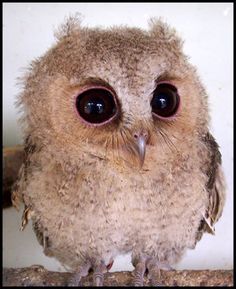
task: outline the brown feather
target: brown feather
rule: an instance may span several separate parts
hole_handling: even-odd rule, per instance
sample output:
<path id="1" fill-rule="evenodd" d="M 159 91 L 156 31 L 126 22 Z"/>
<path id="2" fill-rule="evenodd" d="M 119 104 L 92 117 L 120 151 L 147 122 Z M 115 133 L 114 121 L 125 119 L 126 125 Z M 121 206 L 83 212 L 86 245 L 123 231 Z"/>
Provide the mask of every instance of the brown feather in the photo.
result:
<path id="1" fill-rule="evenodd" d="M 21 170 L 18 189 L 26 206 L 31 208 L 35 213 L 32 219 L 39 242 L 62 263 L 75 270 L 88 258 L 98 261 L 102 260 L 107 264 L 119 254 L 131 252 L 134 258 L 144 254 L 172 264 L 176 263 L 188 248 L 193 248 L 196 238 L 196 232 L 212 231 L 212 227 L 221 215 L 224 202 L 223 178 L 221 174 L 219 149 L 213 138 L 208 134 L 200 138 L 208 130 L 209 122 L 207 94 L 197 74 L 196 70 L 189 62 L 182 50 L 182 42 L 175 31 L 160 21 L 153 21 L 148 32 L 138 28 L 118 27 L 107 29 L 82 27 L 76 19 L 70 19 L 59 31 L 56 44 L 42 57 L 33 63 L 24 79 L 24 89 L 19 98 L 19 103 L 25 112 L 23 121 L 27 159 Z M 84 84 L 93 86 L 97 83 L 101 83 L 113 89 L 120 110 L 115 121 L 97 128 L 80 121 L 76 112 L 75 101 Z M 157 119 L 152 113 L 151 100 L 159 80 L 172 83 L 178 90 L 181 100 L 180 110 L 172 120 Z M 134 137 L 136 132 L 145 130 L 150 136 L 146 145 L 145 161 L 142 169 L 137 164 L 138 149 Z"/>
<path id="2" fill-rule="evenodd" d="M 208 149 L 209 153 L 209 157 L 210 161 L 205 172 L 208 178 L 206 185 L 209 196 L 209 205 L 201 222 L 199 227 L 199 231 L 197 234 L 197 241 L 201 239 L 202 235 L 205 231 L 209 233 L 214 234 L 214 225 L 218 220 L 221 216 L 225 202 L 225 189 L 224 178 L 221 166 L 221 156 L 218 145 L 216 141 L 212 135 L 208 132 L 202 139 Z"/>

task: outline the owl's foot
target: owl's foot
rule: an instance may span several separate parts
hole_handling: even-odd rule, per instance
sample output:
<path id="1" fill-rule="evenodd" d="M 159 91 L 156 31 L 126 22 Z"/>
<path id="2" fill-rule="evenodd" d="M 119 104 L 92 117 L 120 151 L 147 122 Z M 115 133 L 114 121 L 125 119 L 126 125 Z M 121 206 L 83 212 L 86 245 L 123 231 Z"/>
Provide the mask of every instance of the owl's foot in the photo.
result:
<path id="1" fill-rule="evenodd" d="M 146 257 L 148 258 L 142 258 L 136 262 L 135 266 L 134 275 L 134 286 L 143 286 L 144 280 L 144 276 L 147 270 L 148 274 L 147 276 L 152 286 L 163 286 L 160 281 L 160 270 L 174 270 L 166 263 L 157 261 L 155 258 L 150 258 Z"/>
<path id="2" fill-rule="evenodd" d="M 94 267 L 93 280 L 94 287 L 95 286 L 103 286 L 104 276 L 104 272 L 105 274 L 108 270 L 108 269 L 104 262 L 101 262 L 101 263 Z"/>
<path id="3" fill-rule="evenodd" d="M 68 284 L 69 287 L 75 287 L 80 285 L 81 278 L 87 276 L 91 267 L 91 265 L 92 264 L 88 263 L 84 265 L 79 268 L 78 270 L 69 281 Z"/>
<path id="4" fill-rule="evenodd" d="M 134 286 L 143 286 L 144 276 L 144 275 L 146 271 L 146 265 L 144 260 L 140 260 L 136 265 L 135 267 L 134 274 Z"/>
<path id="5" fill-rule="evenodd" d="M 103 261 L 98 263 L 94 263 L 89 262 L 79 268 L 79 269 L 68 282 L 68 286 L 72 287 L 79 286 L 82 277 L 86 277 L 89 273 L 90 270 L 93 270 L 93 285 L 96 286 L 103 286 L 104 277 L 104 273 L 108 272 L 108 270 L 112 267 L 113 261 L 113 259 L 106 267 L 105 263 Z"/>

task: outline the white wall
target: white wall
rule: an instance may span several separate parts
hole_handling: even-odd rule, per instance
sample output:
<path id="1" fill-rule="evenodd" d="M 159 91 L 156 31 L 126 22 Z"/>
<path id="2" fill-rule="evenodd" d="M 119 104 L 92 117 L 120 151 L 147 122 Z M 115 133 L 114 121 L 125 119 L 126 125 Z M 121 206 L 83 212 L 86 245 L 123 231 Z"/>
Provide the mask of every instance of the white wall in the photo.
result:
<path id="1" fill-rule="evenodd" d="M 25 68 L 33 58 L 38 57 L 48 49 L 53 42 L 53 29 L 69 14 L 78 11 L 84 16 L 84 25 L 93 26 L 100 25 L 107 26 L 115 24 L 127 24 L 147 28 L 147 20 L 152 16 L 161 16 L 179 31 L 185 40 L 185 51 L 191 58 L 191 62 L 197 66 L 201 77 L 207 88 L 210 98 L 212 121 L 212 131 L 220 146 L 223 159 L 223 165 L 227 182 L 227 203 L 222 217 L 216 226 L 216 237 L 206 234 L 194 250 L 188 252 L 177 268 L 233 268 L 233 212 L 232 208 L 233 200 L 233 104 L 233 30 L 232 26 L 233 20 L 233 3 L 214 3 L 210 4 L 200 3 L 160 3 L 133 3 L 78 3 L 36 3 L 5 3 L 3 7 L 3 54 L 4 58 L 3 73 L 4 78 L 3 95 L 3 118 L 4 122 L 3 133 L 4 145 L 10 146 L 21 142 L 19 127 L 16 122 L 17 114 L 14 103 L 18 90 L 15 79 L 20 76 Z M 30 224 L 24 232 L 19 232 L 20 214 L 11 209 L 6 209 L 3 216 L 3 265 L 7 267 L 21 267 L 33 264 L 42 264 L 52 270 L 62 270 L 63 268 L 53 259 L 45 257 L 32 232 Z M 131 269 L 126 256 L 117 260 L 114 265 L 113 270 Z"/>

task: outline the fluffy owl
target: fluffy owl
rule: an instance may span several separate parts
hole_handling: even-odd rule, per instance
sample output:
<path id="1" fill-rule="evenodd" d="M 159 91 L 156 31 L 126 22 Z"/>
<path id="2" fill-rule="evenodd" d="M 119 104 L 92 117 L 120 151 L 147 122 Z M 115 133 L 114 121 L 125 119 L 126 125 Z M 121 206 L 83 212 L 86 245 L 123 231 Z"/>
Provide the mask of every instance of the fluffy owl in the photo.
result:
<path id="1" fill-rule="evenodd" d="M 160 20 L 151 20 L 149 30 L 122 26 L 105 29 L 83 27 L 77 18 L 69 18 L 56 33 L 57 42 L 45 55 L 34 61 L 23 79 L 24 87 L 18 101 L 24 112 L 22 121 L 24 135 L 26 159 L 20 171 L 18 180 L 12 199 L 16 206 L 21 199 L 24 203 L 23 226 L 32 217 L 33 227 L 46 255 L 53 256 L 74 272 L 74 278 L 69 281 L 69 285 L 78 285 L 82 277 L 92 270 L 95 285 L 102 285 L 103 275 L 111 267 L 115 256 L 131 252 L 134 269 L 134 285 L 143 285 L 143 278 L 146 271 L 152 285 L 159 284 L 159 270 L 168 269 L 179 260 L 187 248 L 193 248 L 206 230 L 214 234 L 214 225 L 221 215 L 225 200 L 224 178 L 221 167 L 221 156 L 216 141 L 209 131 L 208 96 L 195 70 L 182 50 L 183 43 L 174 30 Z"/>

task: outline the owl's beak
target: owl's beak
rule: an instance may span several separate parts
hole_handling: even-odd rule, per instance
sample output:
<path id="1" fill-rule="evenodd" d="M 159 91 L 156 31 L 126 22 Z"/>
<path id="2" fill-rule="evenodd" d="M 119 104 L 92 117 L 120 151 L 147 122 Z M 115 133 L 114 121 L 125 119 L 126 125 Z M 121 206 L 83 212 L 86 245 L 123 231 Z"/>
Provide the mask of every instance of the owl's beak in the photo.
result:
<path id="1" fill-rule="evenodd" d="M 140 164 L 140 168 L 142 168 L 145 159 L 146 147 L 146 146 L 148 138 L 148 133 L 142 131 L 142 132 L 135 133 L 134 136 L 136 142 L 138 155 Z"/>

